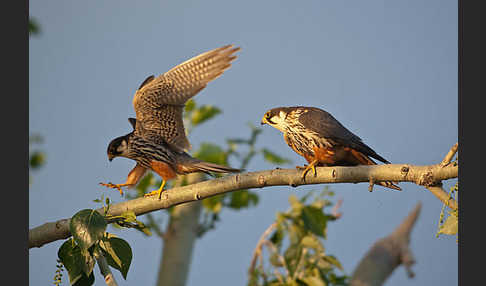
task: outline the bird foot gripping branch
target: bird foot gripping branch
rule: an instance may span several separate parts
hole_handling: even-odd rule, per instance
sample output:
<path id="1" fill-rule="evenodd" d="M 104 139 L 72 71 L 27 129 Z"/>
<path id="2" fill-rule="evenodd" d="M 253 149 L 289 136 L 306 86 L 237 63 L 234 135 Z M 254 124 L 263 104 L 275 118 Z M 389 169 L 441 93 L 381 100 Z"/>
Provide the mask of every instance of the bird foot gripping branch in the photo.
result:
<path id="1" fill-rule="evenodd" d="M 124 157 L 134 160 L 137 164 L 128 175 L 127 181 L 123 184 L 100 184 L 107 187 L 118 189 L 122 195 L 121 186 L 135 186 L 148 169 L 155 172 L 162 178 L 163 182 L 159 189 L 145 195 L 145 197 L 156 195 L 160 198 L 166 181 L 176 178 L 180 174 L 186 174 L 196 172 L 210 172 L 219 173 L 240 172 L 240 170 L 200 161 L 193 158 L 185 152 L 191 147 L 187 139 L 182 116 L 186 102 L 200 91 L 205 88 L 208 83 L 220 76 L 231 66 L 231 62 L 236 59 L 235 53 L 241 49 L 232 45 L 227 45 L 198 55 L 176 66 L 165 73 L 156 77 L 152 75 L 146 78 L 135 92 L 132 103 L 137 117 L 128 119 L 134 130 L 123 136 L 119 136 L 110 142 L 107 149 L 107 154 L 110 162 L 117 157 Z"/>
<path id="2" fill-rule="evenodd" d="M 308 165 L 301 167 L 303 166 L 296 166 L 296 169 L 303 170 L 302 174 L 301 175 L 301 180 L 304 181 L 305 181 L 305 177 L 307 173 L 311 170 L 313 171 L 314 177 L 317 175 L 317 172 L 315 167 L 318 162 L 318 161 L 315 160 Z"/>
<path id="3" fill-rule="evenodd" d="M 161 194 L 165 185 L 166 181 L 167 180 L 163 180 L 161 184 L 161 185 L 158 190 L 155 190 L 149 193 L 145 194 L 144 193 L 144 197 L 148 197 L 156 195 L 158 195 L 158 200 L 162 199 L 161 198 Z"/>
<path id="4" fill-rule="evenodd" d="M 316 107 L 294 106 L 291 107 L 279 107 L 268 110 L 263 117 L 261 121 L 262 125 L 267 124 L 277 129 L 282 132 L 285 142 L 298 154 L 304 157 L 309 164 L 304 170 L 302 174 L 302 180 L 305 180 L 306 173 L 311 169 L 316 173 L 315 166 L 346 166 L 369 165 L 377 165 L 371 158 L 378 160 L 386 164 L 391 163 L 379 155 L 358 137 L 346 128 L 329 113 Z M 402 190 L 391 182 L 380 182 L 379 184 L 388 188 Z"/>

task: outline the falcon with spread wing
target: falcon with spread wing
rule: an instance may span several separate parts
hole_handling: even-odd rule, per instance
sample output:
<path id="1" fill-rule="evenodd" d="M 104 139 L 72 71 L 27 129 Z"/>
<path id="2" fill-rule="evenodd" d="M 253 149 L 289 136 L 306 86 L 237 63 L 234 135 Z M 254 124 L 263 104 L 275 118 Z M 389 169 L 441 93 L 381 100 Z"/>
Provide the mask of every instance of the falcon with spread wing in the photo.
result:
<path id="1" fill-rule="evenodd" d="M 174 178 L 179 174 L 186 174 L 194 172 L 219 173 L 240 172 L 241 170 L 202 161 L 192 157 L 184 151 L 190 149 L 190 144 L 186 136 L 182 116 L 184 107 L 187 100 L 194 96 L 210 82 L 218 77 L 231 66 L 231 62 L 238 57 L 234 54 L 241 48 L 228 45 L 201 54 L 188 60 L 157 77 L 149 76 L 141 85 L 134 95 L 133 104 L 136 114 L 136 119 L 128 118 L 134 130 L 123 136 L 113 139 L 109 144 L 107 151 L 109 160 L 119 156 L 134 160 L 138 163 L 130 172 L 124 184 L 100 183 L 105 186 L 118 189 L 122 195 L 122 187 L 131 187 L 137 184 L 147 170 L 152 170 L 162 178 L 162 184 L 158 190 L 145 195 L 146 196 L 157 194 L 159 200 L 166 181 Z"/>
<path id="2" fill-rule="evenodd" d="M 287 144 L 297 153 L 305 158 L 309 164 L 304 168 L 302 175 L 303 180 L 307 172 L 312 169 L 316 176 L 315 166 L 345 166 L 368 165 L 377 165 L 370 157 L 387 164 L 390 163 L 365 144 L 361 139 L 346 128 L 329 113 L 318 108 L 312 107 L 296 106 L 294 107 L 278 107 L 267 111 L 261 120 L 261 124 L 267 124 L 281 131 Z M 386 181 L 376 183 L 392 189 L 401 190 L 400 188 L 391 182 Z"/>

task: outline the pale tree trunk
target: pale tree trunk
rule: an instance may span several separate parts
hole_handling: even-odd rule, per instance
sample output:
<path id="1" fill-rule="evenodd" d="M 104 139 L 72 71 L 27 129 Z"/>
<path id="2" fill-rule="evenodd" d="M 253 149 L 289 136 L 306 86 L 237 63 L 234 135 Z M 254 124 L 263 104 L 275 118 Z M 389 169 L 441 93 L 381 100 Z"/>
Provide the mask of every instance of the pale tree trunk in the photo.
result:
<path id="1" fill-rule="evenodd" d="M 381 286 L 398 266 L 403 265 L 405 266 L 407 273 L 410 278 L 414 277 L 411 267 L 415 262 L 413 255 L 409 247 L 410 237 L 411 232 L 421 210 L 421 203 L 418 203 L 416 206 L 402 222 L 391 234 L 375 242 L 368 252 L 364 256 L 356 268 L 352 276 L 350 286 Z"/>
<path id="2" fill-rule="evenodd" d="M 163 236 L 163 249 L 161 259 L 159 266 L 158 279 L 156 285 L 161 286 L 182 286 L 186 284 L 190 266 L 194 244 L 196 239 L 199 225 L 199 220 L 202 208 L 202 201 L 196 201 L 175 206 L 171 214 L 168 226 Z M 185 176 L 187 184 L 193 184 L 202 181 L 205 175 L 198 173 L 193 173 Z"/>

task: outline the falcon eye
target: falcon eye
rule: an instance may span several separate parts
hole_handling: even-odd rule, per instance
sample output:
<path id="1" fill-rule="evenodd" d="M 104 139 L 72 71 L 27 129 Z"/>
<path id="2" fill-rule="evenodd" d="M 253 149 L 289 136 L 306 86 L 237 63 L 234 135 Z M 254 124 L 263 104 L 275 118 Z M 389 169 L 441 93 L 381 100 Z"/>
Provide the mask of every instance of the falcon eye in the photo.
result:
<path id="1" fill-rule="evenodd" d="M 268 111 L 265 115 L 265 117 L 268 123 L 273 124 L 274 124 L 276 123 L 271 120 L 272 116 L 273 117 L 271 113 L 269 112 Z"/>

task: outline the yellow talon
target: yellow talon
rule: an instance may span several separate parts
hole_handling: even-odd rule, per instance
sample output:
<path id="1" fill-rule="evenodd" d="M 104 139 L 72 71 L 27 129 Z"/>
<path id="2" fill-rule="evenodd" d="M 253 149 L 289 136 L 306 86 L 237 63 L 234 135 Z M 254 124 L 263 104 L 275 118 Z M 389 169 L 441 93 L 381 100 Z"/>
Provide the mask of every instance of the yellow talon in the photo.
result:
<path id="1" fill-rule="evenodd" d="M 154 196 L 152 195 L 158 194 L 158 198 L 160 201 L 161 195 L 161 194 L 165 185 L 166 181 L 164 180 L 163 180 L 162 181 L 160 188 L 144 195 L 144 197 Z"/>
<path id="2" fill-rule="evenodd" d="M 110 182 L 111 183 L 99 183 L 100 185 L 110 188 L 117 189 L 120 193 L 120 195 L 123 195 L 123 192 L 122 187 L 130 185 L 128 184 L 114 184 Z"/>
<path id="3" fill-rule="evenodd" d="M 316 160 L 314 161 L 313 161 L 306 167 L 305 168 L 303 172 L 302 171 L 301 179 L 304 180 L 305 178 L 306 173 L 310 170 L 312 169 L 312 170 L 314 174 L 315 177 L 317 174 L 315 167 L 315 165 L 316 165 L 318 161 Z"/>

